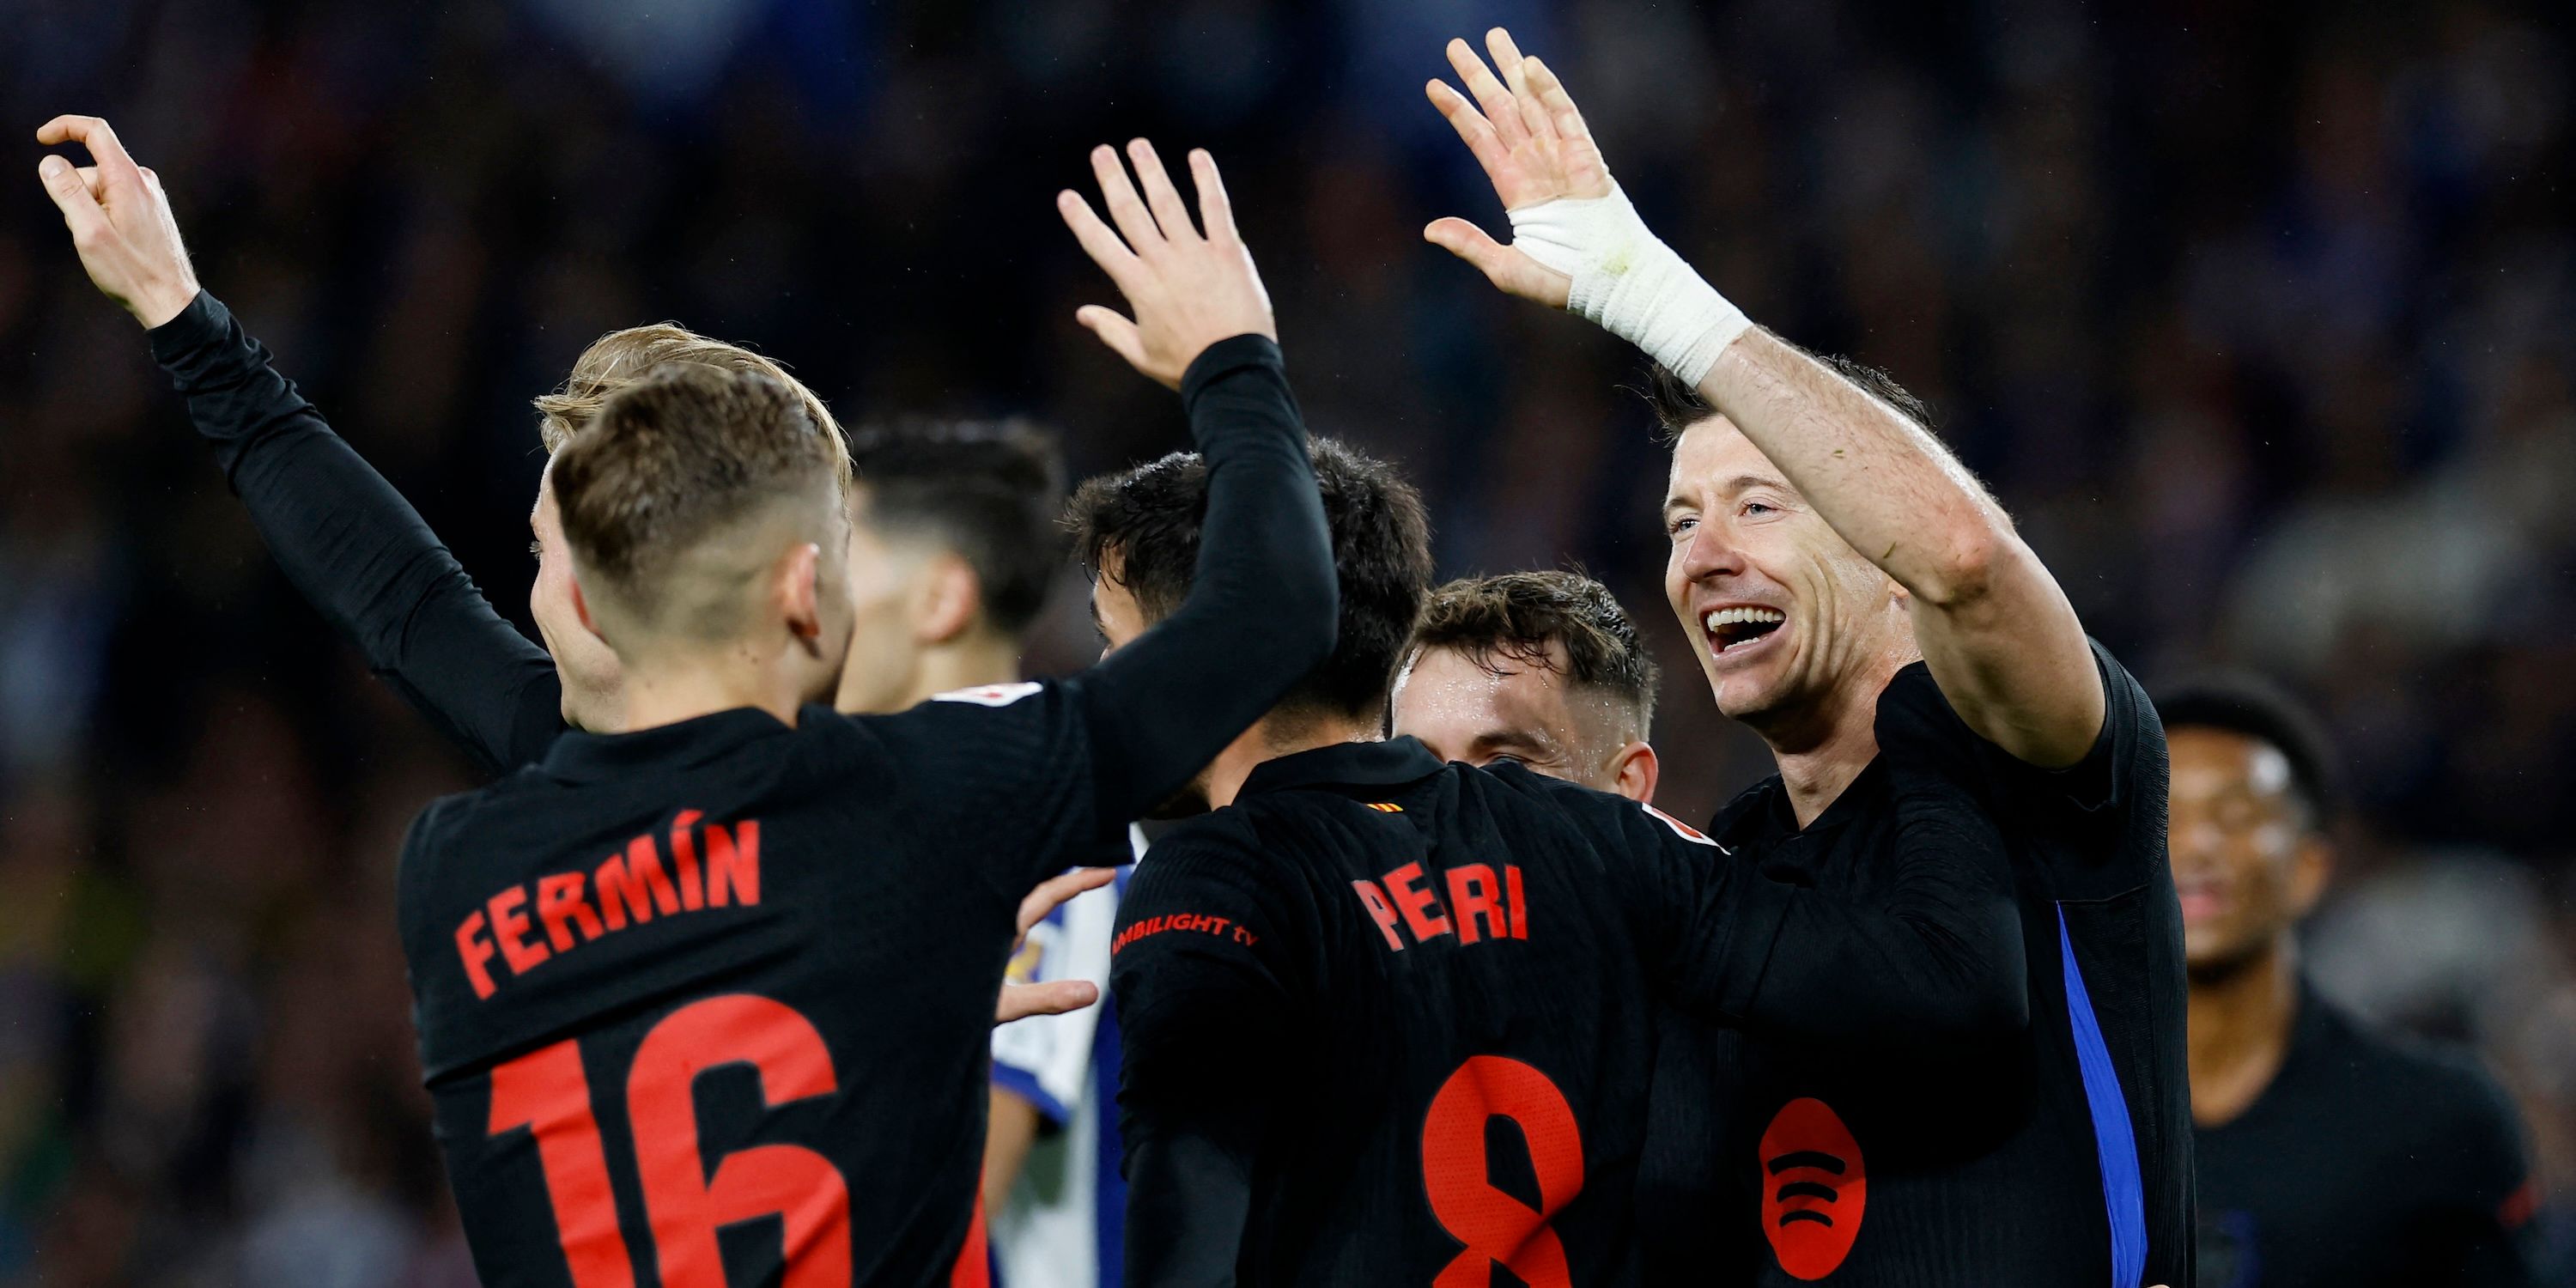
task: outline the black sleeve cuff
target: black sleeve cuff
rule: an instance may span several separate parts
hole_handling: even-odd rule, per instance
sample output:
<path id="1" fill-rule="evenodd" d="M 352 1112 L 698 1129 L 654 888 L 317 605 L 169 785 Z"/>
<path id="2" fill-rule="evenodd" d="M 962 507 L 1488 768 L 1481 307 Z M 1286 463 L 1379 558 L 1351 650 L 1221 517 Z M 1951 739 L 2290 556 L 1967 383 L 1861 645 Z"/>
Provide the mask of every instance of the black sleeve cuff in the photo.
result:
<path id="1" fill-rule="evenodd" d="M 1265 368 L 1284 383 L 1284 358 L 1276 341 L 1257 333 L 1247 333 L 1216 342 L 1200 353 L 1185 371 L 1180 388 L 1185 409 L 1192 408 L 1202 394 L 1228 376 L 1247 368 Z"/>
<path id="2" fill-rule="evenodd" d="M 176 365 L 196 350 L 224 339 L 230 331 L 231 314 L 209 291 L 201 290 L 179 315 L 147 333 L 156 362 L 167 368 Z"/>

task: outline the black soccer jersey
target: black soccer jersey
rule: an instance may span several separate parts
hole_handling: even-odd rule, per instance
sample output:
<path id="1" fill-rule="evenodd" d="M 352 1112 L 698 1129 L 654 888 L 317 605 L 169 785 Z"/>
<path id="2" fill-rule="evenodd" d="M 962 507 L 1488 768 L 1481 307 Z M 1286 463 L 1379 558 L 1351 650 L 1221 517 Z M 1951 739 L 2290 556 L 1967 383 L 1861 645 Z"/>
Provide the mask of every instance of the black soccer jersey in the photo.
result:
<path id="1" fill-rule="evenodd" d="M 1332 559 L 1301 430 L 1271 342 L 1252 335 L 1219 343 L 1194 363 L 1183 387 L 1211 479 L 1201 564 L 1192 592 L 1172 616 L 1071 681 L 965 690 L 898 715 L 847 717 L 809 705 L 792 728 L 761 710 L 734 710 L 624 735 L 565 734 L 539 764 L 425 812 L 404 847 L 399 911 L 438 1134 L 476 1265 L 487 1288 L 984 1283 L 976 1213 L 990 1020 L 1021 897 L 1066 866 L 1127 861 L 1126 820 L 1166 798 L 1329 652 L 1336 612 Z"/>
<path id="2" fill-rule="evenodd" d="M 2310 989 L 2303 989 L 2289 1050 L 2274 1080 L 2235 1120 L 2197 1131 L 2201 1288 L 2514 1288 L 2534 1281 L 2522 1244 L 2537 1200 L 2514 1110 L 2500 1087 L 2467 1056 L 2376 1034 Z"/>
<path id="3" fill-rule="evenodd" d="M 982 1282 L 981 1247 L 971 1247 L 991 1009 L 1022 895 L 1052 872 L 1124 852 L 1123 821 L 1096 813 L 1081 695 L 1065 686 L 1025 685 L 976 701 L 934 701 L 899 716 L 854 719 L 809 706 L 792 730 L 764 712 L 739 709 L 625 736 L 565 735 L 540 765 L 425 813 L 404 852 L 400 911 L 438 1137 L 481 1277 L 488 1286 L 779 1283 L 819 1285 L 940 1283 L 965 1251 L 964 1282 Z"/>
<path id="4" fill-rule="evenodd" d="M 1161 838 L 1125 898 L 1111 975 L 1126 1042 L 1120 1103 L 1129 1177 L 1128 1282 L 1139 1284 L 1484 1284 L 1497 1266 L 1536 1288 L 1635 1282 L 1633 1194 L 1661 1008 L 1814 1033 L 1972 1034 L 2020 1027 L 2018 940 L 1995 839 L 1955 828 L 1956 808 L 1923 808 L 1905 888 L 1874 910 L 1835 904 L 1754 876 L 1694 830 L 1638 804 L 1507 766 L 1491 772 L 1437 762 L 1417 741 L 1312 750 L 1259 765 L 1234 804 Z"/>
<path id="5" fill-rule="evenodd" d="M 1718 1234 L 1675 1241 L 1656 1231 L 1657 1267 L 1704 1266 L 1696 1250 L 1713 1245 L 1752 1258 L 1751 1282 L 1892 1285 L 2181 1285 L 2191 1282 L 2191 1177 L 2180 916 L 2166 865 L 2164 739 L 2146 694 L 2096 645 L 2107 697 L 2105 727 L 2087 759 L 2063 771 L 2034 769 L 1977 736 L 1957 717 L 1922 663 L 1901 670 L 1879 699 L 1883 754 L 1802 830 L 1776 777 L 1749 790 L 1721 812 L 1709 831 L 1771 878 L 1866 902 L 1885 898 L 1898 874 L 1889 857 L 1901 852 L 1896 783 L 1908 758 L 1885 748 L 1885 731 L 1896 727 L 1961 786 L 1960 807 L 1991 821 L 2011 859 L 2032 1024 L 2021 1034 L 1896 1061 L 1868 1047 L 1745 1031 L 1697 1035 L 1711 1050 L 1677 1049 L 1705 1084 L 1707 1179 L 1719 1189 L 1705 1206 Z M 1659 1083 L 1658 1124 L 1687 1126 L 1695 1110 L 1684 1076 Z"/>

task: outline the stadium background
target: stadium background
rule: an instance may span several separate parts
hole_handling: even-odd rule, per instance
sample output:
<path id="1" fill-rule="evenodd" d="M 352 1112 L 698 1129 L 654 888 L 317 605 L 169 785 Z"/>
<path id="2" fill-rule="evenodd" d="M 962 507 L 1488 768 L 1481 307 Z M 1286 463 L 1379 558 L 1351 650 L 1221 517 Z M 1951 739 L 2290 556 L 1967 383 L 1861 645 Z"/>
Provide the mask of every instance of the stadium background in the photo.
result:
<path id="1" fill-rule="evenodd" d="M 32 127 L 59 111 L 104 113 L 172 192 L 202 275 L 448 538 L 495 601 L 524 621 L 526 513 L 540 462 L 527 403 L 600 331 L 665 316 L 786 359 L 850 420 L 895 411 L 1031 415 L 1062 428 L 1079 470 L 1105 468 L 1178 442 L 1176 409 L 1069 322 L 1076 303 L 1113 298 L 1051 212 L 1091 143 L 1139 134 L 1217 151 L 1268 283 L 1311 422 L 1406 463 L 1432 500 L 1447 574 L 1580 560 L 1620 590 L 1665 660 L 1663 804 L 1697 817 L 1765 769 L 1758 744 L 1721 726 L 1659 594 L 1661 465 L 1622 345 L 1509 300 L 1417 237 L 1431 216 L 1499 212 L 1420 90 L 1446 37 L 1505 21 L 1563 71 L 1651 222 L 1754 315 L 1795 339 L 1887 367 L 1941 411 L 1946 433 L 2018 515 L 2097 633 L 2151 680 L 2212 660 L 2261 665 L 2330 717 L 2362 803 L 2311 959 L 2332 990 L 2377 1016 L 2476 1041 L 2522 1099 L 2541 1155 L 2561 1266 L 2576 1262 L 2576 579 L 2576 45 L 2565 6 L 2158 3 L 1540 3 L 678 0 L 640 21 L 621 0 L 393 4 L 0 0 L 0 116 L 21 140 L 0 195 L 0 1284 L 460 1286 L 472 1280 L 426 1137 L 389 900 L 391 856 L 413 810 L 464 771 L 285 587 L 181 418 L 131 321 L 90 291 L 33 176 Z M 1069 667 L 1091 647 L 1069 576 L 1041 664 Z"/>

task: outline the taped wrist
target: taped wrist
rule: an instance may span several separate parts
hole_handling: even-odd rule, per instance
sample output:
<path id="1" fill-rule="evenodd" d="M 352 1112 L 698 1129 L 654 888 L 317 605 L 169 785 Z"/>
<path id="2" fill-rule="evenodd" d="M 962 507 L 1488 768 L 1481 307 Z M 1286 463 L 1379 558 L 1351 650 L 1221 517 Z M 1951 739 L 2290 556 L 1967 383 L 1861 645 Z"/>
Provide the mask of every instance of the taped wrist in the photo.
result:
<path id="1" fill-rule="evenodd" d="M 1547 267 L 1573 278 L 1567 308 L 1637 346 L 1688 383 L 1696 385 L 1724 348 L 1752 325 L 1743 312 L 1724 297 L 1648 229 L 1623 191 L 1614 183 L 1612 193 L 1602 198 L 1558 198 L 1509 213 L 1515 247 Z"/>

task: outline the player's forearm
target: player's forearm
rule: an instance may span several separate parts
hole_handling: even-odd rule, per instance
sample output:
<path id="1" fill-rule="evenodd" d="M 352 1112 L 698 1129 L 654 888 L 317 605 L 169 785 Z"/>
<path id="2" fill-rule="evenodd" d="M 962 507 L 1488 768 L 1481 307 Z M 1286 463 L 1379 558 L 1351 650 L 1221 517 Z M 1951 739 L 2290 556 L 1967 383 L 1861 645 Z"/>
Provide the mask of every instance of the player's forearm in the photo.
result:
<path id="1" fill-rule="evenodd" d="M 1756 327 L 1726 347 L 1697 384 L 1702 396 L 1739 428 L 1839 535 L 1909 591 L 1916 637 L 1939 685 L 1972 728 L 2013 755 L 2034 764 L 2058 768 L 2082 759 L 2100 729 L 2104 700 L 2080 622 L 2061 588 L 1985 489 L 1923 428 L 1800 350 Z"/>
<path id="2" fill-rule="evenodd" d="M 1126 1160 L 1128 1187 L 1124 1241 L 1125 1283 L 1133 1288 L 1228 1288 L 1235 1283 L 1251 1198 L 1248 1166 L 1202 1137 L 1150 1135 L 1129 1147 Z"/>
<path id="3" fill-rule="evenodd" d="M 1222 341 L 1195 360 L 1183 387 L 1194 437 L 1207 465 L 1208 503 L 1191 591 L 1178 611 L 1093 668 L 1085 683 L 1099 729 L 1101 818 L 1134 818 L 1165 800 L 1332 652 L 1338 603 L 1333 556 L 1301 421 L 1273 343 L 1257 335 Z"/>
<path id="4" fill-rule="evenodd" d="M 987 1212 L 999 1212 L 1023 1167 L 1038 1132 L 1040 1111 L 1024 1098 L 996 1087 L 991 1089 L 982 1181 Z"/>
<path id="5" fill-rule="evenodd" d="M 544 718 L 558 703 L 545 691 L 555 683 L 550 659 L 494 613 L 452 556 L 402 496 L 333 431 L 216 299 L 202 292 L 177 318 L 150 333 L 155 355 L 187 402 L 189 413 L 291 583 L 340 631 L 358 645 L 374 668 L 489 770 L 523 764 L 551 737 Z"/>
<path id="6" fill-rule="evenodd" d="M 1726 346 L 1698 383 L 1699 392 L 1761 451 L 1838 534 L 1926 604 L 1945 608 L 1988 593 L 2018 571 L 2008 566 L 2011 551 L 2020 544 L 2001 508 L 1927 431 L 1809 355 L 1756 327 Z"/>
<path id="7" fill-rule="evenodd" d="M 2017 1032 L 2028 1022 L 2027 975 L 2019 920 L 1997 840 L 1953 825 L 1906 823 L 1890 891 L 1866 900 L 1827 897 L 1814 889 L 1777 882 L 1749 868 L 1732 869 L 1711 906 L 1723 920 L 1719 934 L 1702 933 L 1700 943 L 1719 947 L 1698 964 L 1706 987 L 1687 1000 L 1724 1022 L 1803 1037 L 1880 1046 L 1971 1041 Z"/>

